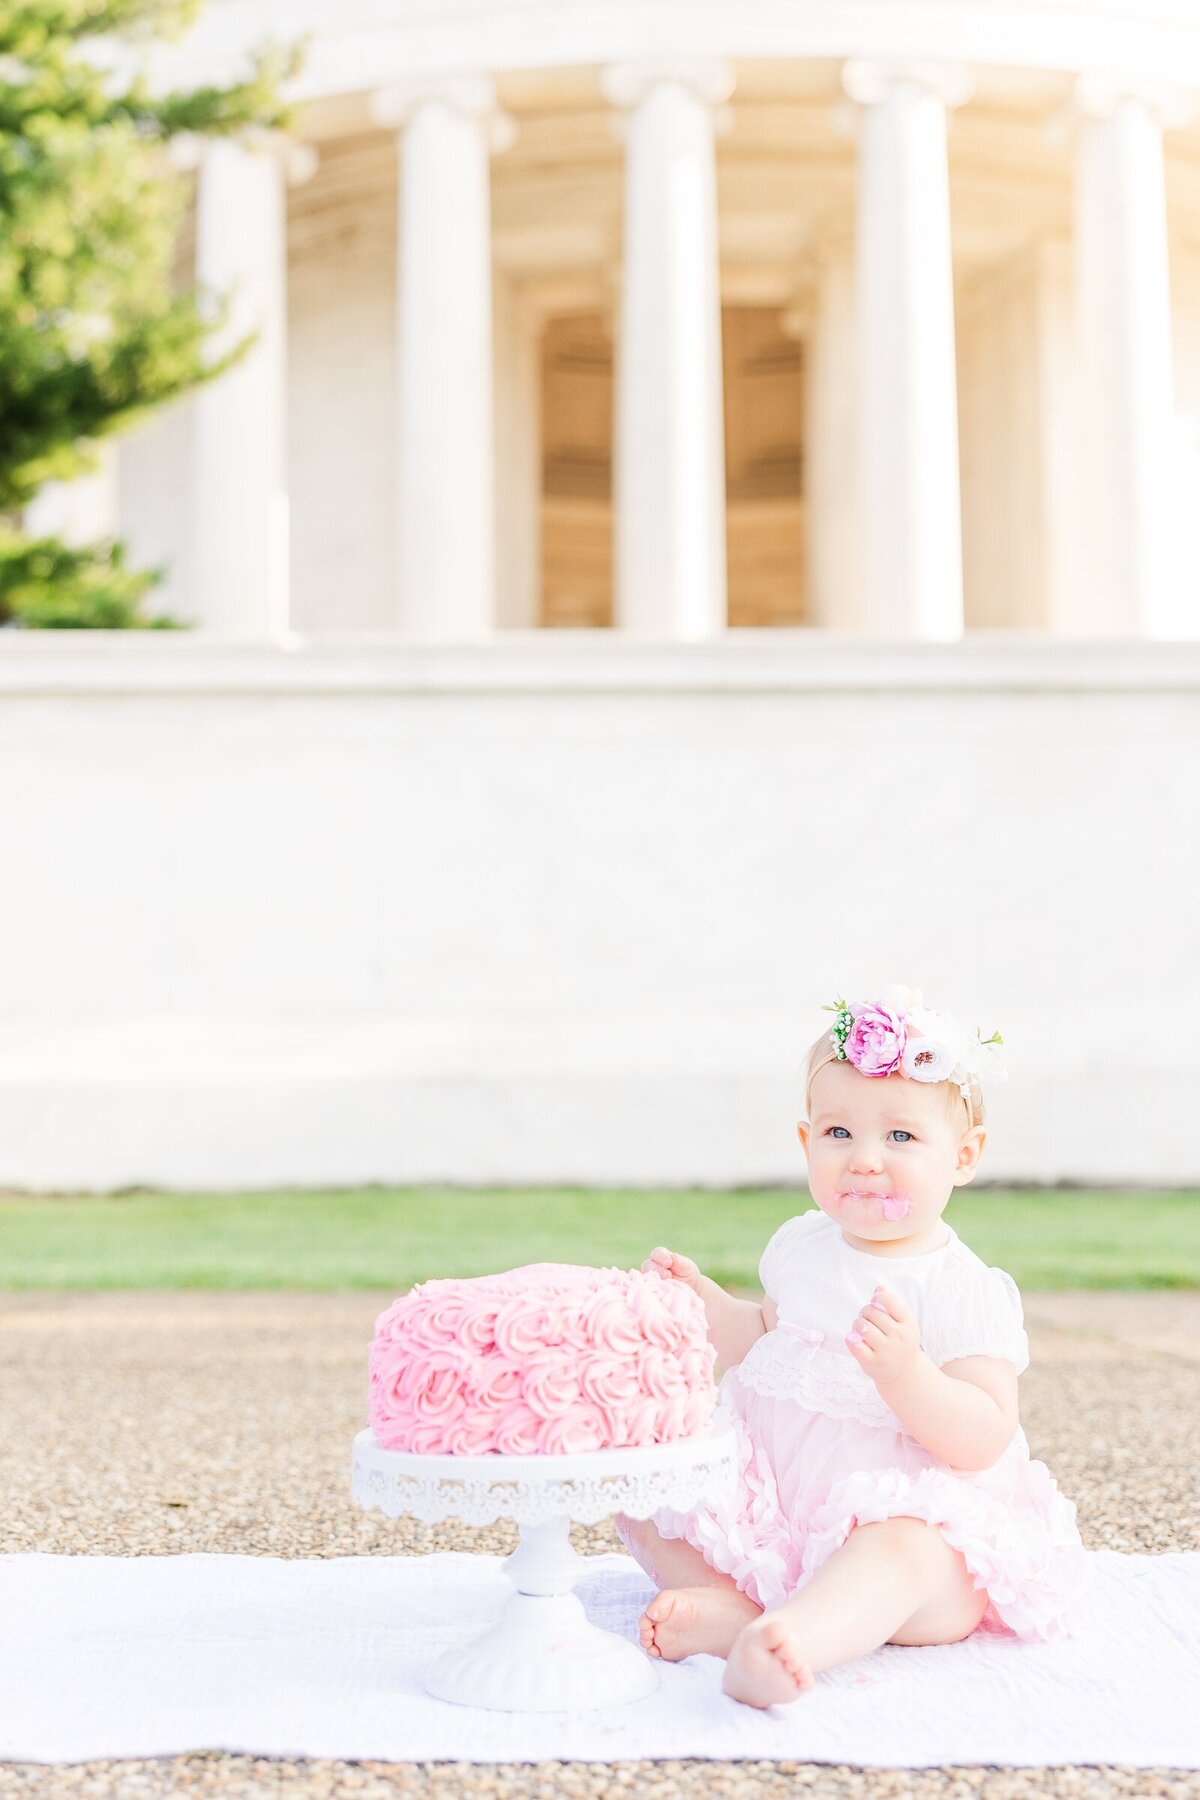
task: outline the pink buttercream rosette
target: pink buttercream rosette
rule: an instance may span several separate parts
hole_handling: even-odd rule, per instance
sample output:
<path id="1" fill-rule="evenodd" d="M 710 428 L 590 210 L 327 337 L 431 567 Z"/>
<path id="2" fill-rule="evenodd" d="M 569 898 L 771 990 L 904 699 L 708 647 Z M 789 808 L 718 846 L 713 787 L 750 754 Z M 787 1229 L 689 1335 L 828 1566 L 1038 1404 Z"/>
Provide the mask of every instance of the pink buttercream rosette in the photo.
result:
<path id="1" fill-rule="evenodd" d="M 542 1263 L 483 1278 L 427 1281 L 395 1301 L 378 1319 L 369 1358 L 369 1422 L 382 1448 L 424 1454 L 565 1454 L 668 1442 L 697 1433 L 709 1422 L 715 1401 L 713 1347 L 708 1343 L 703 1305 L 691 1289 L 657 1274 Z"/>

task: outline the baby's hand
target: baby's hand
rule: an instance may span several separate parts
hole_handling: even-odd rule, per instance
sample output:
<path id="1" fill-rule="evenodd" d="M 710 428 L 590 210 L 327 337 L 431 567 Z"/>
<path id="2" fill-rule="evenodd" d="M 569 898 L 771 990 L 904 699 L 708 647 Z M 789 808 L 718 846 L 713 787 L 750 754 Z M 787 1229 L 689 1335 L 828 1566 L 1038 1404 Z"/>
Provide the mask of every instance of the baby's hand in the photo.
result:
<path id="1" fill-rule="evenodd" d="M 642 1265 L 642 1273 L 655 1272 L 670 1277 L 699 1292 L 702 1276 L 696 1264 L 690 1259 L 672 1252 L 664 1247 L 657 1247 Z"/>
<path id="2" fill-rule="evenodd" d="M 879 1286 L 857 1317 L 845 1341 L 856 1362 L 879 1385 L 886 1386 L 906 1376 L 912 1369 L 920 1352 L 920 1341 L 916 1323 L 901 1301 L 886 1288 Z"/>

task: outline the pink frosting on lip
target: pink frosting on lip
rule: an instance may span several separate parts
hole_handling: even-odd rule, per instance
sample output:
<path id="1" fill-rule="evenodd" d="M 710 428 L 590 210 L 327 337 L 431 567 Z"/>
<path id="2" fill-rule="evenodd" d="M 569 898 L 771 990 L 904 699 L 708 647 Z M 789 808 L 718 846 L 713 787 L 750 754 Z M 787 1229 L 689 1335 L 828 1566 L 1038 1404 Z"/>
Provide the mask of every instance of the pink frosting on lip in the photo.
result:
<path id="1" fill-rule="evenodd" d="M 659 1274 L 540 1263 L 494 1276 L 419 1284 L 379 1316 L 369 1358 L 369 1422 L 383 1448 L 429 1454 L 570 1454 L 605 1448 L 665 1442 L 703 1430 L 714 1408 L 714 1348 L 708 1343 L 704 1307 L 692 1289 Z"/>
<path id="2" fill-rule="evenodd" d="M 911 1212 L 911 1200 L 907 1194 L 900 1192 L 878 1192 L 871 1190 L 850 1189 L 841 1191 L 838 1196 L 839 1201 L 873 1202 L 878 1204 L 885 1220 L 895 1221 L 908 1217 Z"/>

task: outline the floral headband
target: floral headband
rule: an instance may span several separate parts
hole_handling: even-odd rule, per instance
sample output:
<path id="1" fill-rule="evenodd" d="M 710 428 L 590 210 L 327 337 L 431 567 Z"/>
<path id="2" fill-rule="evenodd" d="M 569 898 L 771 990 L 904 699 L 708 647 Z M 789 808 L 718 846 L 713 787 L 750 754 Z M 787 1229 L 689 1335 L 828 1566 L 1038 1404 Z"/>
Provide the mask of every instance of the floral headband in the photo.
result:
<path id="1" fill-rule="evenodd" d="M 924 1082 L 953 1081 L 972 1113 L 972 1091 L 984 1076 L 1005 1079 L 1002 1057 L 1003 1039 L 998 1031 L 985 1040 L 978 1031 L 970 1038 L 951 1016 L 925 1007 L 920 992 L 896 984 L 883 989 L 875 1000 L 848 1004 L 842 999 L 823 1009 L 836 1015 L 830 1037 L 833 1053 L 829 1060 L 849 1061 L 863 1076 L 884 1077 L 897 1073 Z"/>

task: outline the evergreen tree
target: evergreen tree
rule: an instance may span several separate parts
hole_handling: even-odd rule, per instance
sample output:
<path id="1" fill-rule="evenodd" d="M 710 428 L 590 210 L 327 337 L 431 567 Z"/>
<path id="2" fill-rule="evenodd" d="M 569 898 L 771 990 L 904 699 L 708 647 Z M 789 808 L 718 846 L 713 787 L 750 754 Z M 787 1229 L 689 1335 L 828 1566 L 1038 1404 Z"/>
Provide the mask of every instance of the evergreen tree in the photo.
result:
<path id="1" fill-rule="evenodd" d="M 252 58 L 243 82 L 164 94 L 154 91 L 145 70 L 153 43 L 181 33 L 193 20 L 197 0 L 3 0 L 0 4 L 0 619 L 44 626 L 143 625 L 138 603 L 158 574 L 125 569 L 121 545 L 78 550 L 53 539 L 30 540 L 19 531 L 19 511 L 50 479 L 68 479 L 94 466 L 93 445 L 222 371 L 247 345 L 215 358 L 208 341 L 221 324 L 219 298 L 179 289 L 174 276 L 176 249 L 188 202 L 188 179 L 174 167 L 169 149 L 172 139 L 277 128 L 289 122 L 277 91 L 296 66 L 296 52 L 267 48 Z"/>

